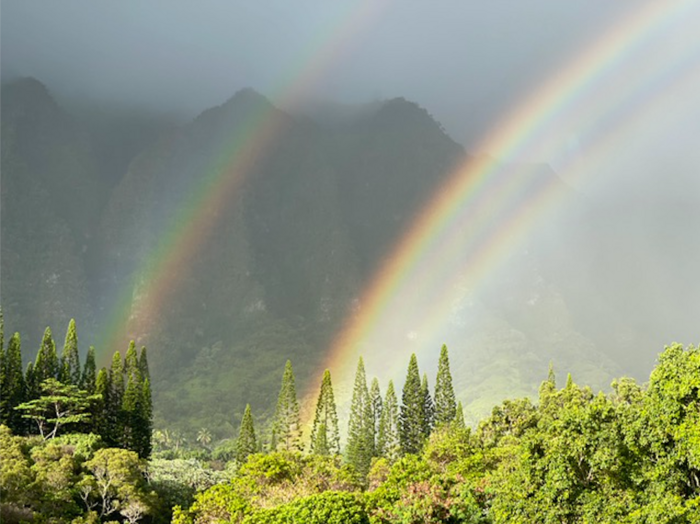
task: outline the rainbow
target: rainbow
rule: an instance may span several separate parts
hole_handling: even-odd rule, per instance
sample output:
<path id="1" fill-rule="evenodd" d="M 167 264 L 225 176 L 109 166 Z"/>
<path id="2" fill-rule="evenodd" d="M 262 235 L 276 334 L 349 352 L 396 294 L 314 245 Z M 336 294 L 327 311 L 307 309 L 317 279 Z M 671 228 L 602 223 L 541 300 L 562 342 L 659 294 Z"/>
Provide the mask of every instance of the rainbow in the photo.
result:
<path id="1" fill-rule="evenodd" d="M 106 361 L 110 352 L 124 350 L 129 339 L 140 340 L 158 320 L 159 312 L 176 287 L 179 275 L 186 269 L 216 223 L 219 215 L 243 182 L 260 154 L 276 140 L 286 121 L 277 117 L 273 106 L 250 114 L 245 122 L 239 123 L 238 132 L 227 141 L 227 146 L 219 157 L 212 159 L 209 167 L 191 189 L 187 201 L 182 203 L 176 215 L 161 234 L 158 243 L 122 290 L 107 314 L 104 333 L 99 337 L 100 359 Z M 283 107 L 292 106 L 310 91 L 331 65 L 351 49 L 351 44 L 385 11 L 388 1 L 366 1 L 350 4 L 310 40 L 298 62 L 291 65 L 271 97 Z"/>
<path id="2" fill-rule="evenodd" d="M 567 119 L 575 118 L 583 130 L 594 128 L 596 116 L 609 121 L 597 143 L 587 149 L 585 161 L 573 158 L 558 171 L 568 180 L 587 178 L 594 161 L 618 146 L 633 126 L 659 109 L 680 90 L 698 77 L 696 47 L 651 71 L 643 71 L 630 81 L 607 87 L 605 83 L 631 58 L 638 57 L 671 31 L 688 15 L 695 2 L 680 0 L 672 2 L 649 2 L 618 23 L 527 97 L 486 134 L 477 151 L 489 153 L 468 158 L 436 193 L 402 239 L 361 296 L 359 311 L 339 332 L 318 369 L 318 380 L 326 367 L 336 372 L 335 383 L 350 383 L 358 357 L 363 353 L 368 368 L 382 369 L 384 377 L 397 378 L 408 359 L 406 338 L 396 340 L 401 328 L 394 323 L 398 317 L 410 327 L 412 319 L 426 332 L 435 332 L 437 326 L 444 322 L 454 301 L 467 289 L 475 287 L 496 270 L 506 256 L 516 251 L 539 218 L 566 194 L 551 180 L 539 183 L 530 179 L 522 161 L 554 141 L 557 125 Z M 602 104 L 598 94 L 603 85 L 607 88 Z M 423 349 L 438 354 L 438 345 Z"/>

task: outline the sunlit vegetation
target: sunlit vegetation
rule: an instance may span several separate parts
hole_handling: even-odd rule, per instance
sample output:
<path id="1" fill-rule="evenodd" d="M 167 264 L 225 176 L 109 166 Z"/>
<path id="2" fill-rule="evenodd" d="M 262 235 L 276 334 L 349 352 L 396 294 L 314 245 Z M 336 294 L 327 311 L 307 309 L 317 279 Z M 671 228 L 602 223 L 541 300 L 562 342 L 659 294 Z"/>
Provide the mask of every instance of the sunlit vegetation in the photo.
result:
<path id="1" fill-rule="evenodd" d="M 270 431 L 257 431 L 251 407 L 247 406 L 234 440 L 216 441 L 205 426 L 188 440 L 176 431 L 161 428 L 151 433 L 148 359 L 131 344 L 123 359 L 117 353 L 110 367 L 95 373 L 94 349 L 83 366 L 79 363 L 75 325 L 70 324 L 60 358 L 48 329 L 35 360 L 23 373 L 18 333 L 2 344 L 2 424 L 0 428 L 0 517 L 3 522 L 71 523 L 130 522 L 193 524 L 214 523 L 529 523 L 533 522 L 700 523 L 700 348 L 672 344 L 661 354 L 647 384 L 641 385 L 629 378 L 614 380 L 610 394 L 596 393 L 568 377 L 561 386 L 552 368 L 535 399 L 505 400 L 475 427 L 467 427 L 453 389 L 447 348 L 443 346 L 434 390 L 421 375 L 415 354 L 410 360 L 399 400 L 391 382 L 383 390 L 375 379 L 369 388 L 362 360 L 358 364 L 348 428 L 338 428 L 330 369 L 320 385 L 311 435 L 302 433 L 292 365 L 286 363 Z"/>

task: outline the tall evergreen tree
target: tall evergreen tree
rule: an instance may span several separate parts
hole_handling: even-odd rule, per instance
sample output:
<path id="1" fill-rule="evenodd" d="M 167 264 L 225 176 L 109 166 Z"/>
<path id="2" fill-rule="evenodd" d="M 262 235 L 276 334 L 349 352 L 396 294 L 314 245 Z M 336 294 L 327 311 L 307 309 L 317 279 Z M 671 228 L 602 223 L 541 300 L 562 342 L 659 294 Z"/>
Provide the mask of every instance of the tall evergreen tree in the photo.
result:
<path id="1" fill-rule="evenodd" d="M 456 415 L 454 421 L 455 427 L 463 429 L 467 428 L 466 427 L 463 409 L 461 401 L 460 401 L 456 409 Z"/>
<path id="2" fill-rule="evenodd" d="M 372 409 L 367 386 L 363 360 L 360 356 L 356 372 L 349 420 L 346 456 L 348 463 L 352 465 L 360 478 L 364 479 L 369 471 L 373 454 L 374 443 Z"/>
<path id="3" fill-rule="evenodd" d="M 441 349 L 436 380 L 435 393 L 434 399 L 435 405 L 435 425 L 442 425 L 452 422 L 456 416 L 456 402 L 449 365 L 449 360 L 447 346 L 443 345 Z"/>
<path id="4" fill-rule="evenodd" d="M 127 385 L 124 393 L 121 412 L 122 420 L 122 431 L 123 435 L 121 443 L 124 448 L 137 452 L 138 444 L 138 434 L 141 423 L 142 405 L 142 383 L 138 369 L 132 368 L 127 374 Z M 129 361 L 127 356 L 127 367 L 129 367 Z"/>
<path id="5" fill-rule="evenodd" d="M 105 442 L 110 442 L 114 439 L 109 435 L 111 430 L 109 418 L 110 414 L 108 411 L 111 404 L 109 377 L 107 370 L 103 366 L 97 374 L 95 381 L 94 393 L 100 396 L 98 400 L 93 404 L 91 421 L 90 426 L 91 432 L 100 435 Z"/>
<path id="6" fill-rule="evenodd" d="M 295 381 L 291 361 L 287 360 L 284 372 L 273 423 L 271 446 L 272 450 L 280 448 L 288 451 L 293 450 L 301 450 L 300 433 L 301 434 L 299 405 L 297 399 L 295 385 Z"/>
<path id="7" fill-rule="evenodd" d="M 426 439 L 431 435 L 434 422 L 435 408 L 430 393 L 427 375 L 424 372 L 421 384 L 421 393 L 423 400 L 423 434 Z"/>
<path id="8" fill-rule="evenodd" d="M 120 352 L 116 351 L 113 356 L 111 366 L 108 375 L 109 392 L 108 398 L 105 402 L 105 412 L 107 424 L 107 434 L 105 440 L 109 445 L 118 447 L 122 445 L 123 441 L 123 436 L 124 420 L 122 408 L 124 397 L 124 371 L 122 358 Z"/>
<path id="9" fill-rule="evenodd" d="M 325 370 L 322 380 L 321 387 L 316 408 L 311 437 L 310 452 L 316 455 L 336 455 L 340 453 L 340 441 L 336 405 L 331 380 L 330 370 Z"/>
<path id="10" fill-rule="evenodd" d="M 25 396 L 27 401 L 32 400 L 39 397 L 40 391 L 39 386 L 34 368 L 34 363 L 30 361 L 27 365 L 25 373 Z"/>
<path id="11" fill-rule="evenodd" d="M 424 439 L 424 396 L 421 387 L 421 382 L 416 355 L 412 354 L 410 358 L 406 380 L 404 384 L 402 396 L 402 401 L 399 418 L 400 426 L 400 440 L 402 452 L 406 454 L 410 453 L 415 454 L 421 450 Z"/>
<path id="12" fill-rule="evenodd" d="M 142 383 L 141 408 L 140 418 L 141 422 L 137 435 L 137 451 L 139 455 L 145 458 L 149 458 L 152 450 L 152 395 L 150 383 L 150 379 L 145 378 Z"/>
<path id="13" fill-rule="evenodd" d="M 248 456 L 257 452 L 257 445 L 253 419 L 250 406 L 251 405 L 247 404 L 242 419 L 238 438 L 235 447 L 235 460 L 240 464 L 246 463 Z"/>
<path id="14" fill-rule="evenodd" d="M 150 374 L 148 364 L 147 351 L 147 347 L 143 346 L 140 353 L 139 360 L 138 365 L 139 363 L 139 369 L 144 380 L 150 380 Z"/>
<path id="15" fill-rule="evenodd" d="M 393 381 L 389 381 L 385 398 L 383 403 L 379 427 L 377 442 L 377 449 L 378 455 L 385 458 L 393 463 L 400 457 L 401 449 L 399 434 L 399 410 L 394 388 Z"/>
<path id="16" fill-rule="evenodd" d="M 124 362 L 124 371 L 127 382 L 131 375 L 135 375 L 141 376 L 140 369 L 138 358 L 138 354 L 135 346 L 135 342 L 132 340 L 130 343 L 125 355 Z"/>
<path id="17" fill-rule="evenodd" d="M 383 406 L 378 379 L 375 377 L 372 381 L 369 393 L 370 404 L 371 408 L 371 415 L 372 423 L 371 427 L 372 431 L 372 439 L 373 447 L 372 445 L 373 456 L 379 456 L 377 443 L 379 432 L 379 428 Z"/>
<path id="18" fill-rule="evenodd" d="M 81 369 L 79 357 L 77 333 L 74 319 L 71 319 L 68 326 L 64 345 L 60 363 L 59 380 L 65 384 L 71 384 L 76 386 L 80 386 L 81 373 Z"/>
<path id="19" fill-rule="evenodd" d="M 80 381 L 80 388 L 87 391 L 90 395 L 96 392 L 96 378 L 97 374 L 96 365 L 95 350 L 94 346 L 90 346 L 87 355 Z"/>
<path id="20" fill-rule="evenodd" d="M 24 434 L 26 426 L 26 420 L 22 418 L 21 414 L 13 408 L 31 399 L 27 398 L 27 394 L 22 362 L 20 333 L 15 333 L 9 340 L 6 351 L 5 366 L 5 380 L 3 396 L 6 401 L 7 417 L 6 423 L 15 434 L 19 435 Z"/>
<path id="21" fill-rule="evenodd" d="M 43 381 L 49 378 L 57 378 L 59 373 L 59 363 L 54 340 L 52 336 L 51 329 L 47 327 L 44 334 L 40 348 L 37 355 L 34 366 L 34 379 L 38 387 Z"/>

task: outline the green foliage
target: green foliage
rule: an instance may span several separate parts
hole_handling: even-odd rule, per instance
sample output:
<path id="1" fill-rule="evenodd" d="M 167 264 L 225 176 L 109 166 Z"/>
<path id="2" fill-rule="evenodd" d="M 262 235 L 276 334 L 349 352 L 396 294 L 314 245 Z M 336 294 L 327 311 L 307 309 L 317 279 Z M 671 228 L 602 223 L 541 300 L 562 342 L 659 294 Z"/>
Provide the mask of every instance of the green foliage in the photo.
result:
<path id="1" fill-rule="evenodd" d="M 236 442 L 235 455 L 235 460 L 240 464 L 245 463 L 250 455 L 254 454 L 257 450 L 257 445 L 253 419 L 251 411 L 250 405 L 248 404 L 243 415 L 238 438 Z"/>
<path id="2" fill-rule="evenodd" d="M 43 339 L 34 364 L 33 373 L 34 382 L 39 385 L 45 380 L 50 378 L 57 379 L 59 372 L 59 362 L 54 341 L 51 333 L 51 329 L 47 327 L 44 333 Z"/>
<path id="3" fill-rule="evenodd" d="M 117 512 L 127 519 L 135 514 L 139 515 L 148 514 L 157 506 L 157 499 L 154 493 L 148 492 L 143 475 L 144 466 L 135 452 L 122 449 L 106 448 L 97 451 L 92 458 L 83 465 L 90 474 L 81 480 L 79 484 L 80 493 L 88 510 L 95 510 L 102 519 Z"/>
<path id="4" fill-rule="evenodd" d="M 80 423 L 88 421 L 90 417 L 89 409 L 91 404 L 97 397 L 77 388 L 78 386 L 62 384 L 54 378 L 50 378 L 43 381 L 41 385 L 42 395 L 38 398 L 21 404 L 14 409 L 25 412 L 23 417 L 35 422 L 41 436 L 47 439 L 54 438 L 61 426 Z"/>
<path id="5" fill-rule="evenodd" d="M 379 423 L 377 443 L 377 455 L 385 458 L 391 463 L 395 462 L 399 457 L 401 453 L 401 448 L 399 434 L 399 411 L 398 404 L 394 389 L 393 381 L 389 381 Z"/>
<path id="6" fill-rule="evenodd" d="M 369 399 L 371 410 L 373 441 L 373 456 L 379 456 L 378 445 L 379 429 L 383 408 L 383 402 L 378 379 L 375 377 L 372 381 L 369 393 Z"/>
<path id="7" fill-rule="evenodd" d="M 399 429 L 401 447 L 403 453 L 418 453 L 422 447 L 425 436 L 425 403 L 426 399 L 422 390 L 416 355 L 412 354 L 410 358 L 407 376 L 404 385 L 402 396 L 402 401 L 399 416 Z"/>
<path id="8" fill-rule="evenodd" d="M 435 407 L 430 394 L 430 390 L 428 382 L 427 374 L 424 374 L 421 384 L 421 395 L 423 399 L 423 421 L 422 428 L 423 434 L 426 439 L 430 436 L 434 424 L 435 412 Z"/>
<path id="9" fill-rule="evenodd" d="M 78 348 L 78 343 L 75 320 L 71 318 L 67 331 L 60 363 L 59 375 L 58 380 L 66 384 L 70 384 L 81 387 L 81 369 Z"/>
<path id="10" fill-rule="evenodd" d="M 368 391 L 363 360 L 360 356 L 356 372 L 348 426 L 347 448 L 345 453 L 347 462 L 354 468 L 360 479 L 364 479 L 369 471 L 374 453 L 374 420 L 371 401 Z"/>
<path id="11" fill-rule="evenodd" d="M 299 405 L 297 400 L 295 382 L 291 361 L 288 360 L 285 366 L 283 377 L 274 417 L 271 442 L 271 450 L 282 449 L 288 451 L 301 450 L 302 446 L 301 441 L 301 430 Z"/>
<path id="12" fill-rule="evenodd" d="M 326 492 L 295 500 L 290 503 L 273 508 L 260 510 L 248 516 L 243 520 L 243 524 L 273 524 L 281 522 L 296 522 L 308 524 L 370 524 L 361 496 L 353 493 L 326 491 Z"/>
<path id="13" fill-rule="evenodd" d="M 27 390 L 22 366 L 21 345 L 20 337 L 19 333 L 15 333 L 8 342 L 5 361 L 5 378 L 3 394 L 3 400 L 6 411 L 6 423 L 15 434 L 23 434 L 26 427 L 26 422 L 15 408 L 27 400 Z"/>
<path id="14" fill-rule="evenodd" d="M 336 455 L 340 453 L 340 440 L 337 413 L 330 372 L 329 370 L 325 370 L 322 380 L 319 396 L 317 401 L 314 420 L 312 429 L 310 447 L 310 453 L 318 455 Z"/>
<path id="15" fill-rule="evenodd" d="M 95 393 L 97 373 L 95 355 L 95 348 L 91 346 L 89 347 L 81 378 L 81 388 L 91 393 Z"/>
<path id="16" fill-rule="evenodd" d="M 442 345 L 438 366 L 435 390 L 435 424 L 440 425 L 452 422 L 457 415 L 455 395 L 452 382 L 452 377 L 450 371 L 447 345 Z"/>

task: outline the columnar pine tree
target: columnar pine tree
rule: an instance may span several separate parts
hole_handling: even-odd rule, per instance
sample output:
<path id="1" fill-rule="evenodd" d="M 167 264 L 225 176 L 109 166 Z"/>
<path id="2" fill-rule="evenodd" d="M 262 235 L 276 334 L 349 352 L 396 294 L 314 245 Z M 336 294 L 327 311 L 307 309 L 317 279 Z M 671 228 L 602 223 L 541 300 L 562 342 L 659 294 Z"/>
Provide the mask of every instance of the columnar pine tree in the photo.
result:
<path id="1" fill-rule="evenodd" d="M 435 403 L 435 426 L 446 424 L 451 422 L 455 419 L 456 413 L 456 402 L 449 365 L 449 360 L 447 346 L 443 345 L 441 349 L 436 380 L 434 403 Z"/>
<path id="2" fill-rule="evenodd" d="M 430 436 L 433 427 L 435 410 L 433 402 L 430 394 L 427 374 L 424 373 L 421 385 L 421 393 L 423 400 L 423 434 L 426 439 Z"/>
<path id="3" fill-rule="evenodd" d="M 360 478 L 364 479 L 369 471 L 373 454 L 374 440 L 373 432 L 374 422 L 372 416 L 371 404 L 367 387 L 363 360 L 360 356 L 355 378 L 349 422 L 346 455 L 347 462 L 352 465 Z"/>
<path id="4" fill-rule="evenodd" d="M 125 357 L 125 370 L 127 383 L 123 398 L 121 411 L 123 424 L 122 431 L 123 435 L 121 443 L 124 448 L 134 451 L 137 451 L 138 432 L 142 422 L 140 419 L 142 414 L 142 381 L 140 372 L 138 366 L 138 361 L 135 346 L 132 340 Z"/>
<path id="5" fill-rule="evenodd" d="M 317 403 L 311 436 L 310 453 L 317 455 L 336 455 L 340 453 L 340 441 L 336 405 L 331 380 L 330 370 L 325 370 Z"/>
<path id="6" fill-rule="evenodd" d="M 40 392 L 38 382 L 37 384 L 36 375 L 34 371 L 34 363 L 30 361 L 27 365 L 25 375 L 25 396 L 27 400 L 38 398 Z"/>
<path id="7" fill-rule="evenodd" d="M 108 400 L 105 404 L 105 413 L 107 421 L 108 431 L 105 440 L 109 445 L 118 447 L 122 444 L 124 423 L 122 409 L 125 388 L 124 385 L 124 371 L 122 358 L 120 352 L 116 351 L 113 356 L 111 366 L 108 375 L 109 391 Z"/>
<path id="8" fill-rule="evenodd" d="M 301 430 L 299 405 L 297 399 L 295 385 L 295 381 L 291 363 L 288 359 L 285 368 L 273 422 L 271 445 L 271 449 L 274 450 L 280 448 L 288 451 L 295 450 L 301 450 L 300 434 Z"/>
<path id="9" fill-rule="evenodd" d="M 240 464 L 245 463 L 248 457 L 252 454 L 256 453 L 257 449 L 256 437 L 254 428 L 254 424 L 250 406 L 251 405 L 247 404 L 242 419 L 238 438 L 235 447 L 235 460 Z"/>
<path id="10" fill-rule="evenodd" d="M 26 421 L 19 412 L 14 409 L 18 405 L 31 399 L 27 397 L 25 380 L 22 363 L 20 333 L 15 333 L 10 339 L 7 346 L 5 362 L 5 382 L 3 395 L 6 395 L 7 420 L 6 422 L 15 435 L 21 435 L 25 433 Z"/>
<path id="11" fill-rule="evenodd" d="M 151 391 L 150 380 L 147 378 L 143 380 L 142 387 L 140 424 L 137 436 L 137 451 L 139 455 L 145 458 L 149 458 L 152 450 L 152 395 Z"/>
<path id="12" fill-rule="evenodd" d="M 460 401 L 456 409 L 456 415 L 454 421 L 454 423 L 455 427 L 463 429 L 467 428 L 466 427 L 463 409 L 461 401 Z"/>
<path id="13" fill-rule="evenodd" d="M 400 457 L 401 449 L 399 434 L 399 413 L 398 404 L 394 388 L 393 381 L 389 381 L 385 398 L 383 403 L 380 420 L 377 442 L 377 449 L 378 455 L 385 458 L 393 463 Z"/>
<path id="14" fill-rule="evenodd" d="M 372 427 L 372 439 L 373 443 L 372 452 L 372 456 L 379 456 L 377 441 L 379 433 L 379 427 L 383 406 L 378 379 L 375 377 L 372 381 L 369 394 L 371 411 Z"/>
<path id="15" fill-rule="evenodd" d="M 45 379 L 52 378 L 57 378 L 59 370 L 59 363 L 55 345 L 51 332 L 51 330 L 48 326 L 45 331 L 39 351 L 37 355 L 33 370 L 34 376 L 34 380 L 38 388 Z"/>
<path id="16" fill-rule="evenodd" d="M 150 374 L 148 364 L 147 354 L 147 350 L 144 345 L 141 350 L 138 363 L 140 372 L 144 380 L 150 380 Z"/>
<path id="17" fill-rule="evenodd" d="M 64 345 L 60 363 L 59 381 L 65 384 L 71 384 L 76 386 L 80 386 L 81 370 L 79 358 L 78 343 L 75 320 L 71 319 L 68 326 Z"/>
<path id="18" fill-rule="evenodd" d="M 90 345 L 87 355 L 80 381 L 80 388 L 87 391 L 90 394 L 95 393 L 97 372 L 96 367 L 95 348 Z"/>
<path id="19" fill-rule="evenodd" d="M 400 440 L 402 452 L 406 454 L 410 453 L 415 454 L 421 450 L 424 439 L 424 403 L 425 399 L 421 387 L 421 382 L 416 355 L 412 354 L 410 358 L 406 381 L 405 380 L 402 396 L 402 401 L 399 418 L 400 428 Z"/>
<path id="20" fill-rule="evenodd" d="M 96 377 L 95 382 L 95 394 L 99 395 L 98 400 L 92 406 L 92 415 L 90 424 L 91 432 L 100 435 L 105 442 L 111 442 L 110 430 L 111 432 L 110 419 L 111 393 L 110 388 L 109 375 L 106 368 L 101 368 Z"/>

